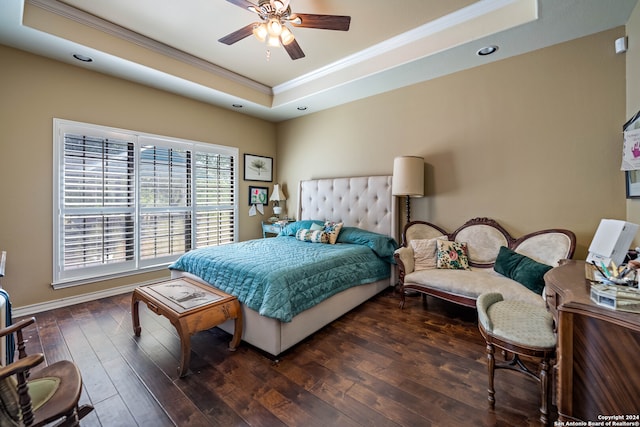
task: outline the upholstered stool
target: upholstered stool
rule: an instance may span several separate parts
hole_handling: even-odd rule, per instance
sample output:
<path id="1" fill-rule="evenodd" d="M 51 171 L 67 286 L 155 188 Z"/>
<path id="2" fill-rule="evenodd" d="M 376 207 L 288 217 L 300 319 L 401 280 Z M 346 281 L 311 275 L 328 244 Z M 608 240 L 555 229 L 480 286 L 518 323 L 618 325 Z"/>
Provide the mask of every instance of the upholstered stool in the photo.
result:
<path id="1" fill-rule="evenodd" d="M 488 398 L 491 407 L 495 407 L 494 373 L 495 369 L 510 369 L 524 373 L 539 382 L 541 394 L 540 420 L 544 425 L 548 424 L 550 393 L 551 382 L 549 378 L 550 361 L 555 358 L 556 344 L 557 339 L 553 329 L 553 318 L 544 306 L 539 306 L 517 301 L 505 301 L 500 293 L 486 293 L 479 296 L 477 300 L 478 322 L 480 331 L 487 343 L 486 347 L 489 379 Z M 533 359 L 539 363 L 539 372 L 533 372 L 521 361 L 520 357 Z M 495 347 L 501 349 L 507 355 L 505 363 L 496 364 L 494 356 Z"/>

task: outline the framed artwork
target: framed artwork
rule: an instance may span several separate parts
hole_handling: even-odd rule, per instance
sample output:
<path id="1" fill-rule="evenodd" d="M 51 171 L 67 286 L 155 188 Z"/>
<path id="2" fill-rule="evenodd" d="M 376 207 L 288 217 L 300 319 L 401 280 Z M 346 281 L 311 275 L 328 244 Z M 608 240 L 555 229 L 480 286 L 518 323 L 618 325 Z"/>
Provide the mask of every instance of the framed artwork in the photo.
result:
<path id="1" fill-rule="evenodd" d="M 249 205 L 259 204 L 268 205 L 268 187 L 263 187 L 249 186 Z"/>
<path id="2" fill-rule="evenodd" d="M 625 171 L 626 179 L 626 199 L 640 198 L 640 170 L 629 170 Z"/>
<path id="3" fill-rule="evenodd" d="M 266 157 L 248 154 L 244 154 L 244 180 L 251 181 L 259 181 L 272 182 L 273 176 L 273 159 L 270 157 Z"/>

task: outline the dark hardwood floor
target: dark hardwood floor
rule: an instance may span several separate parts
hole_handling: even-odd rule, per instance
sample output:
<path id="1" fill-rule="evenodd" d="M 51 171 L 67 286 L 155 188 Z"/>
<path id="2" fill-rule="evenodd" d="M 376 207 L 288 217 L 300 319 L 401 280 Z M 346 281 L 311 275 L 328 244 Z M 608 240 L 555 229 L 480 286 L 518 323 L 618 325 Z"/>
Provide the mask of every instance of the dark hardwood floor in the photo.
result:
<path id="1" fill-rule="evenodd" d="M 487 405 L 487 380 L 484 342 L 478 331 L 475 311 L 430 298 L 426 309 L 418 296 L 409 299 L 403 311 L 398 308 L 399 297 L 391 290 L 377 296 L 321 330 L 283 355 L 277 364 L 244 342 L 236 352 L 226 350 L 231 336 L 218 329 L 198 333 L 192 337 L 191 375 L 178 379 L 179 343 L 176 331 L 166 319 L 156 315 L 140 303 L 142 334 L 138 339 L 131 332 L 130 293 L 36 314 L 37 323 L 26 331 L 28 353 L 44 352 L 48 364 L 63 359 L 73 360 L 81 370 L 85 384 L 81 401 L 93 403 L 95 410 L 81 422 L 83 426 L 305 426 L 521 426 L 538 425 L 539 392 L 537 383 L 517 373 L 501 370 L 496 373 L 496 408 L 492 412 Z"/>

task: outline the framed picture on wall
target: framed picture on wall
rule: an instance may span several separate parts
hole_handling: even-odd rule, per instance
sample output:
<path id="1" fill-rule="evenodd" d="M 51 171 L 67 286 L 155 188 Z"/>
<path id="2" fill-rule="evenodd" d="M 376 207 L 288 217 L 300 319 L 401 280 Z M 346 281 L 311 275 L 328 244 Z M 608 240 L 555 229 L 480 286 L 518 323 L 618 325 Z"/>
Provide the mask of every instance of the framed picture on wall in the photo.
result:
<path id="1" fill-rule="evenodd" d="M 263 187 L 249 186 L 249 205 L 261 204 L 266 205 L 268 204 L 268 187 Z"/>
<path id="2" fill-rule="evenodd" d="M 640 170 L 631 170 L 629 171 L 625 171 L 626 179 L 626 199 L 640 198 Z"/>
<path id="3" fill-rule="evenodd" d="M 273 178 L 273 160 L 271 157 L 257 156 L 258 155 L 244 154 L 244 180 L 251 181 L 260 181 L 271 182 Z"/>

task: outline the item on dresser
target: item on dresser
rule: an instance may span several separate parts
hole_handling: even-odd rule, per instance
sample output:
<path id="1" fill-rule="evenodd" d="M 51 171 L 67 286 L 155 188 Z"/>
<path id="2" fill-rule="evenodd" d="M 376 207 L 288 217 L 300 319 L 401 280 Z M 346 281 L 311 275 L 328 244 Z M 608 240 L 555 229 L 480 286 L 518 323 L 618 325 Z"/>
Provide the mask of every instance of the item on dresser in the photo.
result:
<path id="1" fill-rule="evenodd" d="M 396 251 L 395 257 L 399 272 L 401 307 L 405 304 L 405 290 L 415 291 L 469 307 L 475 307 L 477 297 L 484 292 L 497 292 L 502 294 L 506 300 L 517 300 L 541 306 L 545 303 L 541 296 L 544 285 L 543 275 L 562 259 L 572 258 L 574 252 L 576 239 L 572 231 L 561 229 L 550 229 L 533 232 L 516 239 L 494 220 L 489 218 L 475 218 L 468 221 L 451 234 L 433 223 L 421 221 L 410 222 L 404 227 L 402 247 Z M 446 249 L 448 254 L 437 253 L 420 254 L 418 247 L 431 252 L 445 247 L 445 240 L 459 243 L 458 248 L 465 247 L 467 261 L 461 260 L 462 256 L 458 249 Z M 436 268 L 416 268 L 416 266 L 431 265 L 431 258 L 438 260 L 455 257 L 455 262 L 435 262 Z"/>
<path id="2" fill-rule="evenodd" d="M 592 301 L 602 306 L 617 310 L 636 313 L 640 313 L 640 290 L 626 286 L 598 283 L 591 283 L 590 296 Z"/>
<path id="3" fill-rule="evenodd" d="M 608 266 L 603 263 L 601 263 L 599 267 L 596 262 L 592 261 L 591 263 L 585 263 L 585 277 L 591 282 L 614 285 L 621 285 L 633 287 L 637 287 L 638 286 L 636 269 L 629 265 L 616 266 L 613 262 Z"/>
<path id="4" fill-rule="evenodd" d="M 558 335 L 556 396 L 560 422 L 574 421 L 576 425 L 585 425 L 589 421 L 597 420 L 605 415 L 638 414 L 638 397 L 640 393 L 640 378 L 637 374 L 637 356 L 640 352 L 640 314 L 601 307 L 590 299 L 590 283 L 585 277 L 585 261 L 568 260 L 558 267 L 552 269 L 545 275 L 547 307 L 554 317 Z"/>
<path id="5" fill-rule="evenodd" d="M 396 204 L 391 194 L 391 176 L 373 176 L 372 177 L 336 178 L 302 181 L 299 187 L 299 208 L 297 216 L 300 220 L 285 226 L 278 237 L 241 242 L 210 249 L 210 254 L 218 260 L 215 264 L 236 264 L 225 251 L 239 251 L 241 262 L 247 269 L 242 273 L 219 269 L 217 265 L 190 263 L 191 257 L 208 256 L 208 248 L 199 249 L 187 254 L 172 266 L 172 277 L 187 276 L 209 284 L 239 298 L 244 319 L 243 340 L 273 356 L 277 356 L 319 329 L 393 284 L 392 273 L 393 252 L 397 247 L 395 236 L 397 227 Z M 325 231 L 330 221 L 330 230 L 325 232 L 336 236 L 335 244 L 296 240 L 297 229 L 311 229 L 313 222 Z M 320 289 L 332 283 L 338 288 L 330 289 L 326 299 L 320 296 Z M 313 266 L 315 274 L 307 274 L 298 260 Z M 233 325 L 227 321 L 218 327 L 228 332 L 233 333 Z M 330 266 L 335 264 L 343 269 L 341 274 L 336 274 Z M 191 264 L 195 267 L 190 272 L 186 264 Z M 276 252 L 269 252 L 266 247 L 271 247 Z"/>
<path id="6" fill-rule="evenodd" d="M 623 263 L 628 253 L 630 245 L 638 231 L 639 225 L 621 220 L 607 219 L 602 219 L 595 233 L 589 248 L 589 253 L 587 258 L 587 262 L 603 263 L 608 266 L 612 263 L 619 265 Z"/>

